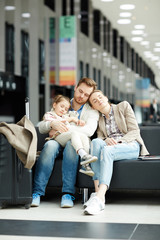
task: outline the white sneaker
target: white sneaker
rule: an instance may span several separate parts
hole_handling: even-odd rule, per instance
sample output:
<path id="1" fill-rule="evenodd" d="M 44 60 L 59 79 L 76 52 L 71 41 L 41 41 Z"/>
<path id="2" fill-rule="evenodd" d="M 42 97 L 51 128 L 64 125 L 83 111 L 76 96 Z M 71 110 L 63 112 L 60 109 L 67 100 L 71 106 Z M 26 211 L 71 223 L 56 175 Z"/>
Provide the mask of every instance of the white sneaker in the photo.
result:
<path id="1" fill-rule="evenodd" d="M 92 162 L 94 162 L 98 160 L 99 159 L 95 156 L 89 155 L 91 154 L 87 154 L 85 155 L 81 158 L 80 164 L 82 164 L 80 165 L 88 164 Z"/>
<path id="2" fill-rule="evenodd" d="M 93 175 L 94 177 L 94 172 L 93 171 L 89 165 L 90 164 L 84 164 L 86 165 L 82 165 L 82 168 L 78 171 L 80 172 L 87 175 L 92 177 Z"/>
<path id="3" fill-rule="evenodd" d="M 92 192 L 94 193 L 91 193 L 90 198 L 89 197 L 88 201 L 87 201 L 83 204 L 84 210 L 87 206 L 88 208 L 89 203 L 91 202 L 92 198 L 96 196 L 96 192 Z"/>
<path id="4" fill-rule="evenodd" d="M 105 204 L 104 201 L 103 203 L 101 199 L 96 196 L 92 198 L 87 208 L 85 208 L 84 213 L 86 215 L 93 215 L 101 213 L 104 209 L 105 208 Z"/>

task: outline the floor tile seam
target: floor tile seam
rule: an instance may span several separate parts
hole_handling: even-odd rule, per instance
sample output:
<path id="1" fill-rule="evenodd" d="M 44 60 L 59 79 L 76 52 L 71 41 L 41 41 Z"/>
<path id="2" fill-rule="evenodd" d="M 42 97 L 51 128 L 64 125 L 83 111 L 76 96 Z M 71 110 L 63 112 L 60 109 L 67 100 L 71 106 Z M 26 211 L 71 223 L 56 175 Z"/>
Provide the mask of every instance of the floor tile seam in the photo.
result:
<path id="1" fill-rule="evenodd" d="M 128 239 L 129 240 L 133 239 L 132 238 L 132 237 L 137 229 L 139 225 L 140 224 L 136 224 L 136 225 L 133 231 Z"/>

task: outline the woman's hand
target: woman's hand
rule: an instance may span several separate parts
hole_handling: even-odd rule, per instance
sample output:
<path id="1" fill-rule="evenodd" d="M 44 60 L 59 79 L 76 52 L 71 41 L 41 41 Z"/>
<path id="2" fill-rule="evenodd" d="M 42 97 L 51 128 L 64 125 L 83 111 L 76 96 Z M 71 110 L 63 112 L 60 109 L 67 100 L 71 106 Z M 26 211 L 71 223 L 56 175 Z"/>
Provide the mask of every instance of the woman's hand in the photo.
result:
<path id="1" fill-rule="evenodd" d="M 65 124 L 66 120 L 58 121 L 60 120 L 55 120 L 50 123 L 51 128 L 55 130 L 60 132 L 61 133 L 69 131 L 68 130 L 67 126 Z"/>
<path id="2" fill-rule="evenodd" d="M 115 145 L 117 144 L 117 141 L 115 139 L 111 138 L 106 138 L 105 141 L 108 146 Z"/>

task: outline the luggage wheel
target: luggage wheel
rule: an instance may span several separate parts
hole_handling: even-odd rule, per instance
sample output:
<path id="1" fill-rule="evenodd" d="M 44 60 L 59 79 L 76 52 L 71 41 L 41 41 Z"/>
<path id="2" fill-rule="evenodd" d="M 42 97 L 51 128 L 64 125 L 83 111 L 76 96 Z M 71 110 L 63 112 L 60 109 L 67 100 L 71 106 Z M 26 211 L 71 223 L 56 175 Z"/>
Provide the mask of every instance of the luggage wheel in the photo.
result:
<path id="1" fill-rule="evenodd" d="M 25 204 L 25 209 L 29 209 L 31 205 L 32 204 Z"/>

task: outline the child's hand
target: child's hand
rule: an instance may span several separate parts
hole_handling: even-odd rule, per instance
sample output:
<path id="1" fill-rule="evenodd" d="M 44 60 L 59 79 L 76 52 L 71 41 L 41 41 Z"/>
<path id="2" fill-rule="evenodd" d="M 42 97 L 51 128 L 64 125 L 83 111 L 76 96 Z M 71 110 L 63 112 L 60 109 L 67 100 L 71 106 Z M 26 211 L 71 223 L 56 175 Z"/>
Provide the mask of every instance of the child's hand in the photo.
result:
<path id="1" fill-rule="evenodd" d="M 82 126 L 86 125 L 85 124 L 85 121 L 83 120 L 78 120 L 77 125 Z"/>
<path id="2" fill-rule="evenodd" d="M 55 132 L 54 130 L 50 130 L 49 133 L 49 137 L 52 138 Z"/>

